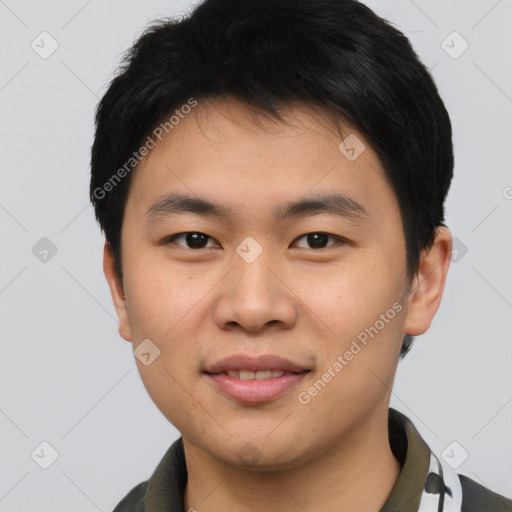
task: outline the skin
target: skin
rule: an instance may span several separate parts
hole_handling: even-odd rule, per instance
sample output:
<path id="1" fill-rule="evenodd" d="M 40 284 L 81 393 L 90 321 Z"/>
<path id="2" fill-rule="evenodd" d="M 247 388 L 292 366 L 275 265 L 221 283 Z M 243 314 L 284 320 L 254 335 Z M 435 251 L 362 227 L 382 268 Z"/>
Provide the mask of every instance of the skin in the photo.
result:
<path id="1" fill-rule="evenodd" d="M 234 510 L 378 511 L 386 502 L 401 469 L 390 448 L 387 429 L 388 403 L 404 334 L 420 335 L 428 329 L 441 301 L 451 254 L 451 234 L 447 228 L 440 228 L 432 248 L 421 253 L 421 264 L 407 295 L 405 242 L 397 199 L 368 140 L 346 124 L 342 125 L 342 135 L 355 134 L 367 148 L 355 161 L 349 161 L 338 149 L 341 139 L 335 119 L 319 109 L 295 104 L 284 109 L 286 123 L 257 115 L 233 98 L 199 103 L 141 163 L 133 177 L 122 226 L 123 284 L 116 278 L 110 246 L 105 245 L 104 269 L 119 319 L 119 334 L 135 348 L 148 337 L 162 352 L 149 367 L 136 360 L 144 384 L 154 403 L 183 436 L 188 475 L 184 506 L 203 512 Z M 234 353 L 281 355 L 311 370 L 297 387 L 275 400 L 258 404 L 243 404 L 220 393 L 202 372 L 205 366 Z M 323 213 L 303 218 L 289 218 L 276 223 L 270 215 L 275 206 L 321 192 L 345 192 L 367 208 L 368 218 L 356 220 Z M 221 220 L 190 213 L 164 217 L 149 226 L 145 214 L 154 203 L 172 191 L 231 206 L 235 216 Z M 351 345 L 359 333 L 376 322 L 395 302 L 403 308 L 307 405 L 296 398 L 315 383 Z M 237 246 L 250 235 L 264 250 L 250 265 L 236 253 Z M 184 236 L 164 245 L 165 237 L 186 232 L 205 233 L 205 248 L 191 249 Z M 304 235 L 321 232 L 343 237 L 350 242 L 337 244 L 336 238 L 325 238 L 323 249 L 312 246 Z M 238 451 L 250 441 L 260 454 L 253 464 L 240 458 Z"/>

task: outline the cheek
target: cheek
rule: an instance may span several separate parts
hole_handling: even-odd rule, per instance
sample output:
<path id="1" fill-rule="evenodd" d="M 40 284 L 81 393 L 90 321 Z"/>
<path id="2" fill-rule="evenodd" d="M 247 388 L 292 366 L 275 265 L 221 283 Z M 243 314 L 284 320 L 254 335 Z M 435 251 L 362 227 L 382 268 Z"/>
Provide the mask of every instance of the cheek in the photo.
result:
<path id="1" fill-rule="evenodd" d="M 134 273 L 129 281 L 129 288 L 131 303 L 129 313 L 130 323 L 138 344 L 145 339 L 149 339 L 158 347 L 159 355 L 150 365 L 146 366 L 137 360 L 137 365 L 141 379 L 149 395 L 164 415 L 174 424 L 181 425 L 191 420 L 183 414 L 193 415 L 194 403 L 188 404 L 198 376 L 197 358 L 202 349 L 199 344 L 201 339 L 200 332 L 203 322 L 197 317 L 200 312 L 200 302 L 209 287 L 199 286 L 199 281 L 191 280 L 177 272 L 172 274 L 173 278 L 165 278 L 161 271 L 146 270 L 140 273 Z"/>
<path id="2" fill-rule="evenodd" d="M 324 291 L 317 296 L 316 308 L 317 316 L 322 320 L 317 322 L 319 333 L 315 352 L 318 357 L 318 374 L 310 389 L 313 394 L 321 390 L 312 401 L 326 419 L 326 424 L 337 425 L 344 421 L 339 416 L 339 409 L 332 404 L 341 404 L 348 409 L 357 411 L 361 418 L 377 407 L 390 392 L 398 358 L 398 353 L 402 342 L 403 308 L 388 286 L 375 286 L 375 281 L 368 282 L 368 287 L 353 294 L 351 285 L 366 283 L 352 278 L 345 287 L 341 282 L 338 287 Z"/>
<path id="3" fill-rule="evenodd" d="M 179 267 L 161 257 L 156 257 L 148 251 L 146 255 L 135 250 L 124 260 L 125 276 L 125 288 L 126 294 L 129 298 L 128 311 L 129 318 L 132 329 L 139 336 L 160 338 L 172 336 L 173 331 L 180 328 L 183 319 L 187 318 L 211 286 L 206 277 L 199 279 L 184 272 L 183 266 Z"/>
<path id="4" fill-rule="evenodd" d="M 314 327 L 322 344 L 318 349 L 318 354 L 321 359 L 321 366 L 328 368 L 335 362 L 337 357 L 351 350 L 350 361 L 346 368 L 350 367 L 359 369 L 371 366 L 387 375 L 393 368 L 397 351 L 402 342 L 405 305 L 400 302 L 401 292 L 400 269 L 398 265 L 382 264 L 368 260 L 361 259 L 331 270 L 330 275 L 302 281 L 302 289 L 296 293 L 304 298 L 304 315 L 314 322 Z"/>
<path id="5" fill-rule="evenodd" d="M 154 264 L 139 273 L 134 272 L 129 280 L 129 289 L 131 302 L 128 314 L 131 327 L 137 343 L 145 339 L 150 339 L 158 348 L 160 352 L 159 356 L 151 366 L 145 366 L 137 362 L 142 379 L 151 396 L 158 402 L 158 397 L 164 396 L 164 403 L 172 395 L 178 401 L 180 383 L 194 383 L 198 376 L 198 357 L 206 348 L 200 344 L 209 337 L 205 335 L 206 317 L 209 312 L 206 302 L 208 298 L 208 292 L 218 280 L 203 275 L 198 279 L 184 273 L 183 269 L 170 271 L 161 264 Z"/>
<path id="6" fill-rule="evenodd" d="M 360 258 L 359 261 L 344 261 L 341 265 L 332 266 L 325 272 L 311 274 L 306 278 L 299 276 L 294 280 L 294 291 L 306 307 L 311 309 L 327 327 L 331 327 L 335 334 L 341 334 L 374 323 L 378 318 L 380 313 L 384 313 L 399 297 L 398 290 L 399 281 L 396 268 L 385 268 L 381 265 L 373 263 L 369 258 Z"/>

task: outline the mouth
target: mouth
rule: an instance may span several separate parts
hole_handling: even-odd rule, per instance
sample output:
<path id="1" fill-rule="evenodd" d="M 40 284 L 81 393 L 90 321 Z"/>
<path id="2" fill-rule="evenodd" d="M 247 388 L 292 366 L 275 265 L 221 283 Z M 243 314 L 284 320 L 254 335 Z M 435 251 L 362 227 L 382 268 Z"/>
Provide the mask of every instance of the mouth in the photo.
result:
<path id="1" fill-rule="evenodd" d="M 305 366 L 295 363 L 289 359 L 275 355 L 267 354 L 256 356 L 252 356 L 243 353 L 239 353 L 222 359 L 202 370 L 209 374 L 219 374 L 231 372 L 237 372 L 232 374 L 233 378 L 241 376 L 242 380 L 247 380 L 256 378 L 265 379 L 272 378 L 272 371 L 276 378 L 281 376 L 277 372 L 290 373 L 301 373 L 310 369 Z"/>
<path id="2" fill-rule="evenodd" d="M 306 370 L 295 372 L 291 372 L 278 369 L 271 369 L 254 371 L 248 370 L 243 370 L 231 369 L 233 370 L 224 371 L 216 373 L 204 372 L 208 375 L 222 375 L 227 376 L 233 379 L 245 381 L 252 380 L 263 380 L 280 378 L 285 375 L 298 375 L 309 372 L 311 370 Z"/>
<path id="3" fill-rule="evenodd" d="M 288 359 L 279 356 L 268 354 L 252 357 L 247 354 L 239 353 L 220 360 L 202 371 L 214 391 L 219 392 L 224 396 L 241 403 L 252 404 L 272 401 L 288 393 L 304 379 L 311 369 L 293 362 Z"/>

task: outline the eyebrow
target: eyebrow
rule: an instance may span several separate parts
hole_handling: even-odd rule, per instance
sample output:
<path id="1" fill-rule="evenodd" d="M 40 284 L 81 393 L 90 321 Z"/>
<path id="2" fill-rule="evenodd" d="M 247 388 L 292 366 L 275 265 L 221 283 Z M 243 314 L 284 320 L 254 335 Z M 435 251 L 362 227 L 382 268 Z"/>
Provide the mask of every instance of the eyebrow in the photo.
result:
<path id="1" fill-rule="evenodd" d="M 361 220 L 370 216 L 367 210 L 361 203 L 344 194 L 339 193 L 335 194 L 319 194 L 277 206 L 272 213 L 274 222 L 290 217 L 300 218 L 323 213 L 350 219 Z M 213 203 L 204 199 L 175 193 L 171 193 L 151 206 L 147 211 L 145 215 L 148 222 L 158 221 L 163 218 L 186 213 L 190 213 L 207 217 L 229 218 L 234 216 L 233 210 L 226 205 Z"/>

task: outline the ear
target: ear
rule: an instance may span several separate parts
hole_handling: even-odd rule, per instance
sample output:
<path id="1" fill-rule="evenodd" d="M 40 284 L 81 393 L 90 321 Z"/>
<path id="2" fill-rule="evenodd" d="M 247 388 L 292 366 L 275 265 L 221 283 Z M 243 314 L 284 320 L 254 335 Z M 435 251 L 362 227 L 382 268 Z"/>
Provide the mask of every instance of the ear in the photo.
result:
<path id="1" fill-rule="evenodd" d="M 124 296 L 123 286 L 120 282 L 115 271 L 114 264 L 114 259 L 111 247 L 109 243 L 105 240 L 103 262 L 103 270 L 110 289 L 113 301 L 117 314 L 119 322 L 119 333 L 121 337 L 127 341 L 132 341 L 132 335 L 126 308 L 126 300 Z"/>
<path id="2" fill-rule="evenodd" d="M 448 228 L 442 226 L 437 229 L 435 241 L 430 249 L 421 252 L 419 269 L 411 285 L 411 289 L 407 300 L 408 304 L 406 320 L 404 326 L 404 334 L 408 334 L 413 336 L 423 334 L 428 330 L 440 304 L 452 255 L 452 237 Z"/>

